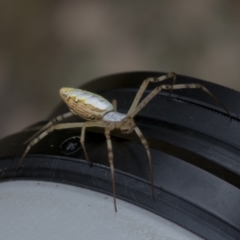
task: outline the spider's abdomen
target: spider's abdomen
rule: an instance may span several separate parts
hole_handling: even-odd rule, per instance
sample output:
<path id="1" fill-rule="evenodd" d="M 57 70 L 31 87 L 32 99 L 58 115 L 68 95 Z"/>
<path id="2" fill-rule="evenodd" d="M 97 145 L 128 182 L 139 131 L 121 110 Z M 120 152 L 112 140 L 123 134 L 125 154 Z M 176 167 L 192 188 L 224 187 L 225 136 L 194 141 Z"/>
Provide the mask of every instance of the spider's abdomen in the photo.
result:
<path id="1" fill-rule="evenodd" d="M 96 94 L 79 89 L 69 88 L 61 88 L 60 91 L 60 95 L 69 108 L 71 112 L 87 120 L 99 120 L 108 112 L 113 111 L 114 108 L 112 104 L 108 101 L 102 97 Z"/>

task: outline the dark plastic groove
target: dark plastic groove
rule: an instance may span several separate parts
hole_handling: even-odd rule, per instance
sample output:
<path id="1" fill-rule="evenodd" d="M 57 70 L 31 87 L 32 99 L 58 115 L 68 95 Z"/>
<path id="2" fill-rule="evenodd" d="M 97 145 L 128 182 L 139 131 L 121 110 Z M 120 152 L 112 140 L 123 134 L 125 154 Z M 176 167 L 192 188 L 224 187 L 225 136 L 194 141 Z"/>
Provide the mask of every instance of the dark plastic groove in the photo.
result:
<path id="1" fill-rule="evenodd" d="M 151 188 L 149 180 L 149 167 L 146 152 L 139 139 L 133 134 L 126 135 L 116 131 L 111 132 L 112 137 L 116 175 L 116 187 L 117 197 L 162 216 L 174 222 L 205 239 L 211 240 L 240 239 L 240 118 L 240 92 L 198 79 L 177 75 L 177 83 L 200 83 L 209 89 L 230 111 L 232 118 L 210 97 L 204 92 L 200 90 L 184 90 L 174 91 L 170 98 L 168 92 L 162 92 L 157 96 L 135 117 L 135 121 L 143 133 L 149 144 L 153 161 L 155 198 L 151 200 Z M 0 179 L 4 181 L 26 179 L 58 182 L 86 188 L 112 195 L 111 180 L 107 154 L 106 141 L 102 129 L 95 128 L 89 129 L 86 133 L 86 147 L 94 166 L 90 168 L 81 149 L 76 143 L 76 139 L 80 134 L 78 129 L 56 131 L 50 134 L 32 148 L 18 172 L 14 171 L 24 149 L 22 143 L 46 122 L 40 122 L 25 130 L 0 141 Z M 118 102 L 118 111 L 126 114 L 142 81 L 148 77 L 157 77 L 163 73 L 151 72 L 134 72 L 113 75 L 101 78 L 84 85 L 82 88 L 93 92 L 97 92 L 110 101 L 115 98 Z M 62 102 L 53 112 L 49 118 L 50 119 L 68 111 L 67 107 Z M 63 148 L 69 145 L 74 150 L 65 154 Z M 68 121 L 72 122 L 83 120 L 77 117 L 72 117 Z M 150 84 L 147 93 L 157 85 Z M 162 83 L 171 84 L 171 79 Z M 113 206 L 109 206 L 109 211 L 114 211 Z"/>

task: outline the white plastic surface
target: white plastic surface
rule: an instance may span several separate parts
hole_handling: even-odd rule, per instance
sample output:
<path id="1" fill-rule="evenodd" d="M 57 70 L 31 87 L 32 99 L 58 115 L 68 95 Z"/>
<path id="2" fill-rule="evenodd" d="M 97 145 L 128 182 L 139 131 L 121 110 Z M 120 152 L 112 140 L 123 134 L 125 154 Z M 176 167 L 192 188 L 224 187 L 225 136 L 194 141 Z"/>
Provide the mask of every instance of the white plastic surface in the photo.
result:
<path id="1" fill-rule="evenodd" d="M 141 240 L 157 239 L 166 240 L 198 240 L 202 239 L 173 223 L 165 219 L 140 208 L 120 200 L 117 200 L 118 213 L 114 211 L 113 201 L 112 197 L 92 191 L 72 186 L 48 182 L 26 181 L 12 181 L 0 183 L 0 239 L 13 240 L 42 240 L 91 239 L 118 240 L 122 239 Z"/>

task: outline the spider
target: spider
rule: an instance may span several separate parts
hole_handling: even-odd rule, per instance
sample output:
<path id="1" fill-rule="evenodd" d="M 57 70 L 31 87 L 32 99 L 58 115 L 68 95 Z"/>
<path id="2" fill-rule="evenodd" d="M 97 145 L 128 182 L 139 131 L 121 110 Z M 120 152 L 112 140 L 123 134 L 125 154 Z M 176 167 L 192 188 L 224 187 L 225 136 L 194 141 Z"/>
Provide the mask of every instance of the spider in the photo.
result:
<path id="1" fill-rule="evenodd" d="M 150 77 L 143 81 L 134 99 L 130 108 L 126 114 L 121 113 L 116 111 L 116 101 L 111 102 L 96 94 L 79 89 L 69 88 L 64 87 L 60 89 L 60 95 L 70 110 L 69 112 L 59 116 L 54 119 L 47 124 L 23 144 L 28 144 L 17 167 L 18 170 L 26 155 L 33 146 L 52 131 L 57 130 L 75 128 L 81 128 L 80 142 L 86 158 L 86 159 L 90 165 L 90 161 L 84 143 L 86 128 L 95 127 L 103 128 L 106 138 L 108 153 L 108 157 L 111 173 L 111 174 L 114 208 L 117 213 L 115 181 L 114 172 L 114 166 L 112 144 L 110 134 L 112 130 L 117 129 L 123 133 L 128 134 L 135 132 L 139 138 L 146 151 L 150 170 L 150 177 L 152 196 L 154 199 L 153 171 L 151 155 L 148 143 L 144 136 L 134 121 L 134 116 L 142 110 L 149 102 L 152 99 L 162 90 L 187 89 L 185 88 L 196 89 L 201 89 L 204 91 L 217 101 L 220 106 L 230 115 L 226 108 L 207 88 L 200 84 L 175 84 L 176 78 L 176 73 L 169 73 L 156 78 Z M 156 87 L 142 100 L 141 99 L 144 92 L 150 82 L 157 83 L 170 78 L 174 79 L 172 85 L 166 84 L 162 84 Z M 73 115 L 77 115 L 86 120 L 85 122 L 71 123 L 57 123 L 65 118 L 72 116 Z"/>

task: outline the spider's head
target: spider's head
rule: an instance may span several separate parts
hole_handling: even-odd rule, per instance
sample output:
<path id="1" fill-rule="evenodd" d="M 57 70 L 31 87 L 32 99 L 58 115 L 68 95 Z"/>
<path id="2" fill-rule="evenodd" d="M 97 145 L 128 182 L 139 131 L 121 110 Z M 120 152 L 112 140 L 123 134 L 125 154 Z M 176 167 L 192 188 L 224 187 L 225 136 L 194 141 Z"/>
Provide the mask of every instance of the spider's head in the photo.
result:
<path id="1" fill-rule="evenodd" d="M 125 118 L 122 122 L 120 126 L 120 131 L 124 134 L 131 134 L 129 133 L 133 132 L 134 128 L 134 124 L 135 126 L 133 119 L 131 118 Z"/>

